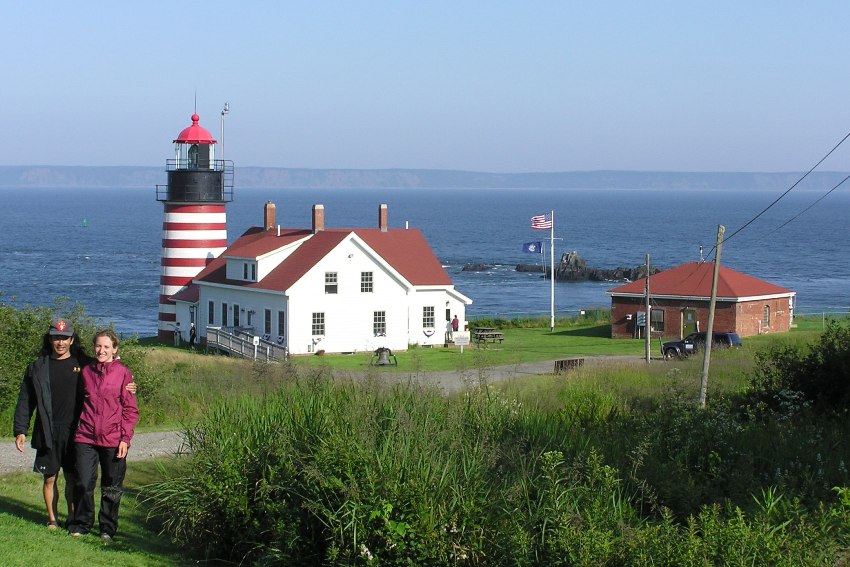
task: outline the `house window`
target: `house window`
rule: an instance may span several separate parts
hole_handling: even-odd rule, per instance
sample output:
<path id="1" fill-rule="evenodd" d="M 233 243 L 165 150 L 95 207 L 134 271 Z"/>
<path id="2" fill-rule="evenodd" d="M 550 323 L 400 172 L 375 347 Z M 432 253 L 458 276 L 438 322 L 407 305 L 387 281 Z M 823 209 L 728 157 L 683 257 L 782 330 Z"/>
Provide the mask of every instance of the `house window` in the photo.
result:
<path id="1" fill-rule="evenodd" d="M 248 280 L 248 263 L 243 263 L 243 280 Z"/>
<path id="2" fill-rule="evenodd" d="M 278 318 L 277 324 L 278 332 L 278 336 L 282 337 L 285 336 L 286 322 L 286 315 L 285 311 L 277 311 Z"/>
<path id="3" fill-rule="evenodd" d="M 311 331 L 313 336 L 325 336 L 325 314 L 321 312 L 314 312 L 312 315 L 312 327 Z"/>
<path id="4" fill-rule="evenodd" d="M 423 328 L 435 328 L 435 306 L 423 306 L 423 318 L 422 322 Z"/>
<path id="5" fill-rule="evenodd" d="M 665 329 L 664 321 L 664 317 L 665 311 L 662 309 L 652 309 L 650 312 L 650 328 L 651 332 L 663 333 Z"/>
<path id="6" fill-rule="evenodd" d="M 373 293 L 373 272 L 369 271 L 370 272 L 361 272 L 361 293 Z"/>
<path id="7" fill-rule="evenodd" d="M 373 332 L 375 336 L 386 336 L 386 311 L 375 311 L 373 314 Z"/>
<path id="8" fill-rule="evenodd" d="M 251 263 L 251 281 L 256 281 L 256 264 Z"/>
<path id="9" fill-rule="evenodd" d="M 221 327 L 228 327 L 228 304 L 223 302 L 221 305 Z"/>
<path id="10" fill-rule="evenodd" d="M 233 307 L 233 326 L 235 327 L 239 327 L 240 325 L 240 308 L 238 304 L 234 304 Z"/>
<path id="11" fill-rule="evenodd" d="M 770 307 L 767 305 L 765 305 L 763 311 L 763 326 L 765 327 L 769 327 L 770 325 Z"/>
<path id="12" fill-rule="evenodd" d="M 264 334 L 271 335 L 272 331 L 272 313 L 271 309 L 264 309 Z"/>
<path id="13" fill-rule="evenodd" d="M 338 289 L 337 272 L 325 272 L 325 294 L 336 294 Z"/>
<path id="14" fill-rule="evenodd" d="M 210 326 L 214 325 L 215 318 L 214 317 L 215 309 L 215 305 L 214 301 L 208 301 L 208 323 Z"/>

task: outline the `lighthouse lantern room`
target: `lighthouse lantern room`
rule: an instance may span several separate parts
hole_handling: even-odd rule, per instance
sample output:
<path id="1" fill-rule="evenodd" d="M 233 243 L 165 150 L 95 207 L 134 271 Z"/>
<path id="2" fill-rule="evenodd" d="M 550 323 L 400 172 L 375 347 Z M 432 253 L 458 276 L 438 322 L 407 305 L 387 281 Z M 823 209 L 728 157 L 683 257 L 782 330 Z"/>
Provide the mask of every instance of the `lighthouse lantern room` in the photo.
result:
<path id="1" fill-rule="evenodd" d="M 176 334 L 189 334 L 188 324 L 181 329 L 172 297 L 192 283 L 193 278 L 213 259 L 223 252 L 227 245 L 226 216 L 225 203 L 232 201 L 233 183 L 233 163 L 215 159 L 215 140 L 209 132 L 199 124 L 199 115 L 192 114 L 192 125 L 182 130 L 175 140 L 175 157 L 166 161 L 167 186 L 157 185 L 157 200 L 163 202 L 164 209 L 158 326 L 158 337 L 162 340 L 173 340 Z M 193 315 L 198 309 L 190 309 Z"/>

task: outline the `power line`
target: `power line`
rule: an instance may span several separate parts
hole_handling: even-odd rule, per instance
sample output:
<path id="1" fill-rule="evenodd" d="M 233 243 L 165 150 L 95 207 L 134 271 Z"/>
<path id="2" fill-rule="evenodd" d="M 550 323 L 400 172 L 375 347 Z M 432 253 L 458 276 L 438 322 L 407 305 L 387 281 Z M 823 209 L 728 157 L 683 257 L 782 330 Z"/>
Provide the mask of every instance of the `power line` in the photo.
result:
<path id="1" fill-rule="evenodd" d="M 724 243 L 731 239 L 746 228 L 775 205 L 789 193 L 807 177 L 819 166 L 839 147 L 850 137 L 850 132 L 848 132 L 835 146 L 790 187 L 765 208 L 733 233 L 727 236 L 723 240 Z M 846 178 L 829 192 L 830 193 L 845 181 Z M 710 255 L 716 246 L 709 251 Z"/>
<path id="2" fill-rule="evenodd" d="M 804 209 L 799 213 L 785 222 L 781 225 L 771 231 L 767 236 L 779 230 L 795 220 L 801 216 L 806 212 L 816 205 L 826 197 L 830 194 L 837 189 L 849 179 L 850 179 L 850 175 L 848 175 L 837 184 L 833 187 L 827 192 Z"/>

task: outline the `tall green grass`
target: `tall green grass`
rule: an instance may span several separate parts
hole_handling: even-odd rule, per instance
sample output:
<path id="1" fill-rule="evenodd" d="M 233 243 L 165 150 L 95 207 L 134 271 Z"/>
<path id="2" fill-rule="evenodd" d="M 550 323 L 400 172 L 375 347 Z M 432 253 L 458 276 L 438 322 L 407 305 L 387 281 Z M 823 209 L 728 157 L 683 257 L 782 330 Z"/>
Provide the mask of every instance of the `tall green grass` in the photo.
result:
<path id="1" fill-rule="evenodd" d="M 585 370 L 520 391 L 512 384 L 500 389 L 484 383 L 452 398 L 412 383 L 388 387 L 376 379 L 358 383 L 334 380 L 321 372 L 276 377 L 278 390 L 221 401 L 187 433 L 194 456 L 183 469 L 147 489 L 153 511 L 173 537 L 192 546 L 202 556 L 259 564 L 500 565 L 638 565 L 753 564 L 821 564 L 838 559 L 850 540 L 847 499 L 832 488 L 847 485 L 847 427 L 837 422 L 814 422 L 808 429 L 796 421 L 748 423 L 730 402 L 736 386 L 720 391 L 710 409 L 698 409 L 691 369 L 685 364 L 662 371 L 640 370 L 629 396 L 603 385 L 625 379 L 635 369 Z"/>

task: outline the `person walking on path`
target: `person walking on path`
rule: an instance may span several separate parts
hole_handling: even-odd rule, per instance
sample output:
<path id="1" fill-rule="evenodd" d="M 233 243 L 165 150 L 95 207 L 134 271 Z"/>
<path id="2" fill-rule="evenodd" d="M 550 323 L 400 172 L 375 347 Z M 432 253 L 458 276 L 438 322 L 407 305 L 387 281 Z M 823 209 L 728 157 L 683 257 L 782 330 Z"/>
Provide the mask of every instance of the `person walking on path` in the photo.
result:
<path id="1" fill-rule="evenodd" d="M 94 522 L 94 491 L 98 476 L 98 466 L 101 471 L 101 498 L 98 518 L 101 540 L 111 542 L 117 530 L 119 509 L 126 469 L 126 458 L 139 416 L 138 408 L 135 396 L 126 390 L 126 386 L 134 381 L 132 373 L 121 361 L 116 359 L 119 343 L 118 337 L 110 329 L 97 332 L 94 339 L 95 361 L 83 368 L 81 377 L 83 396 L 82 410 L 76 432 L 74 436 L 77 480 L 74 496 L 74 515 L 67 529 L 74 538 L 90 532 Z"/>
<path id="2" fill-rule="evenodd" d="M 78 385 L 81 368 L 91 360 L 80 346 L 73 327 L 63 319 L 53 321 L 44 338 L 40 358 L 28 364 L 20 389 L 14 416 L 13 429 L 16 449 L 23 453 L 32 415 L 35 413 L 31 445 L 37 451 L 33 469 L 44 477 L 42 490 L 47 512 L 48 529 L 55 530 L 58 525 L 58 504 L 59 496 L 57 484 L 58 474 L 61 467 L 65 480 L 65 496 L 69 519 L 73 511 L 73 492 L 75 483 L 74 448 L 71 439 L 79 415 L 81 399 L 78 395 Z"/>
<path id="3" fill-rule="evenodd" d="M 197 335 L 196 328 L 194 323 L 191 323 L 190 327 L 189 336 L 189 341 L 190 349 L 194 351 Z"/>

